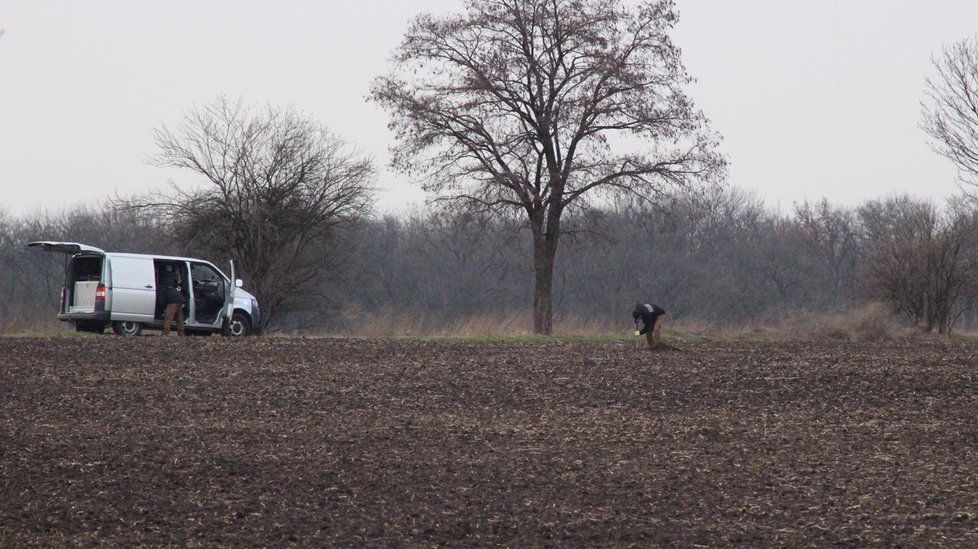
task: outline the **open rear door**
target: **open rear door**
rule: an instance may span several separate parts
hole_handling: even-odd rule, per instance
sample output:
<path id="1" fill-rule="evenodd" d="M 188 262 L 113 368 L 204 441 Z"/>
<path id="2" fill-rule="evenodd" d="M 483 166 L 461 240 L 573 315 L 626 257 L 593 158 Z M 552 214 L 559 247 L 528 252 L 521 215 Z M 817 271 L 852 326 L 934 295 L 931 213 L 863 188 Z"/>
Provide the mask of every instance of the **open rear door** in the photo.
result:
<path id="1" fill-rule="evenodd" d="M 107 290 L 111 283 L 109 272 L 105 264 L 105 252 L 99 248 L 75 242 L 47 241 L 36 241 L 25 244 L 30 249 L 64 254 L 64 285 L 61 291 L 59 319 L 89 322 L 89 328 L 100 326 L 89 321 L 101 322 L 102 327 L 109 319 L 108 309 L 110 298 Z"/>
<path id="2" fill-rule="evenodd" d="M 79 243 L 71 242 L 49 241 L 36 241 L 25 244 L 28 248 L 45 252 L 64 253 L 64 268 L 66 276 L 70 257 L 81 252 L 89 252 L 104 255 L 104 251 L 98 248 Z"/>
<path id="3" fill-rule="evenodd" d="M 82 252 L 91 252 L 105 254 L 104 250 L 95 247 L 73 242 L 41 241 L 37 241 L 26 244 L 28 248 L 36 249 L 47 252 L 57 252 L 69 254 L 76 254 Z"/>

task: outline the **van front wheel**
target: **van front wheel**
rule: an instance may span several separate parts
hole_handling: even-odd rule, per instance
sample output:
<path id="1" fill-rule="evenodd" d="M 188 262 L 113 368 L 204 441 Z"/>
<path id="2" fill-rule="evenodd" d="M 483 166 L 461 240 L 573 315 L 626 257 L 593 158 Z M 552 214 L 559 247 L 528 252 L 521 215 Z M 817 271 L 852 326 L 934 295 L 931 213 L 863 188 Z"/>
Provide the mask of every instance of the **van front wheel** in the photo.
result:
<path id="1" fill-rule="evenodd" d="M 143 326 L 142 323 L 130 321 L 117 321 L 112 324 L 113 331 L 116 335 L 125 336 L 137 336 L 141 334 Z"/>
<path id="2" fill-rule="evenodd" d="M 231 320 L 224 325 L 223 335 L 233 337 L 242 337 L 250 335 L 252 331 L 251 321 L 243 312 L 235 311 L 232 316 Z"/>

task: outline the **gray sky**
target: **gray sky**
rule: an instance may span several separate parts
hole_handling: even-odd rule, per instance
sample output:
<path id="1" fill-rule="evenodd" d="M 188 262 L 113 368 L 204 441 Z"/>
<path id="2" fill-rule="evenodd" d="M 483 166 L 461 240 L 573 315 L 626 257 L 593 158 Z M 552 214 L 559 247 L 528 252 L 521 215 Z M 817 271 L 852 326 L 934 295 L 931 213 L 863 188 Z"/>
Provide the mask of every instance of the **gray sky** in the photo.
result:
<path id="1" fill-rule="evenodd" d="M 385 113 L 364 101 L 371 79 L 387 70 L 389 55 L 398 44 L 410 18 L 419 13 L 461 10 L 462 0 L 320 0 L 262 1 L 4 0 L 0 10 L 0 148 L 0 207 L 15 215 L 101 201 L 117 193 L 127 195 L 163 188 L 170 179 L 189 185 L 194 176 L 146 164 L 155 151 L 151 130 L 165 124 L 173 126 L 188 108 L 212 102 L 220 93 L 253 104 L 294 105 L 376 160 L 380 168 L 378 209 L 397 211 L 409 203 L 421 203 L 424 195 L 403 177 L 386 169 L 390 140 Z M 722 149 L 731 160 L 729 183 L 755 193 L 773 207 L 788 211 L 794 202 L 824 198 L 850 205 L 900 192 L 939 200 L 958 191 L 953 166 L 928 148 L 926 136 L 918 127 L 925 77 L 933 72 L 930 59 L 947 43 L 978 34 L 978 3 L 974 0 L 676 0 L 682 18 L 673 36 L 683 50 L 687 69 L 698 81 L 689 92 L 723 138 Z"/>

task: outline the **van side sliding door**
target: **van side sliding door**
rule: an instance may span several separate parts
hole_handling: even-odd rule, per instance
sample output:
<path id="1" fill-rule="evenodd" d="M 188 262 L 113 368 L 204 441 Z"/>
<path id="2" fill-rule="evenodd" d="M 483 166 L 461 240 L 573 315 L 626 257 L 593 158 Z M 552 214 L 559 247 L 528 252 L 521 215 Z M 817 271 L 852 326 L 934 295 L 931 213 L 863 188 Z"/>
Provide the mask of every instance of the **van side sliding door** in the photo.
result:
<path id="1" fill-rule="evenodd" d="M 111 321 L 131 321 L 147 323 L 153 322 L 156 302 L 155 278 L 153 260 L 147 257 L 138 257 L 116 256 L 108 253 L 107 258 L 111 266 L 112 302 Z"/>

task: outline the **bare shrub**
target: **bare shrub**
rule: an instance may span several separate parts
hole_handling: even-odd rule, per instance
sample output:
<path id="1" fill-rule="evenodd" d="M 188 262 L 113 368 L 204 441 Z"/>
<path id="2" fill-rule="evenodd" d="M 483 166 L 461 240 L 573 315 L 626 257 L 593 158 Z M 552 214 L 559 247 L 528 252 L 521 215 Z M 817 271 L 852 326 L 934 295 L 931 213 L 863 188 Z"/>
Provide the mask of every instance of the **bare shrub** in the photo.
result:
<path id="1" fill-rule="evenodd" d="M 855 342 L 880 341 L 889 341 L 909 336 L 911 331 L 902 326 L 897 316 L 884 304 L 873 302 L 854 308 L 830 314 L 799 314 L 785 323 L 787 336 L 792 339 L 815 340 L 835 340 Z"/>
<path id="2" fill-rule="evenodd" d="M 298 310 L 318 301 L 317 284 L 326 273 L 336 270 L 344 251 L 336 233 L 364 219 L 371 205 L 375 172 L 372 161 L 314 120 L 292 108 L 280 109 L 269 106 L 263 112 L 221 97 L 211 104 L 190 110 L 174 131 L 162 126 L 154 135 L 160 151 L 154 161 L 158 166 L 183 169 L 196 175 L 204 185 L 187 190 L 174 184 L 168 193 L 160 192 L 119 204 L 129 209 L 144 210 L 157 214 L 186 250 L 216 257 L 232 255 L 238 262 L 239 272 L 262 303 L 261 329 L 267 328 L 280 311 Z"/>

